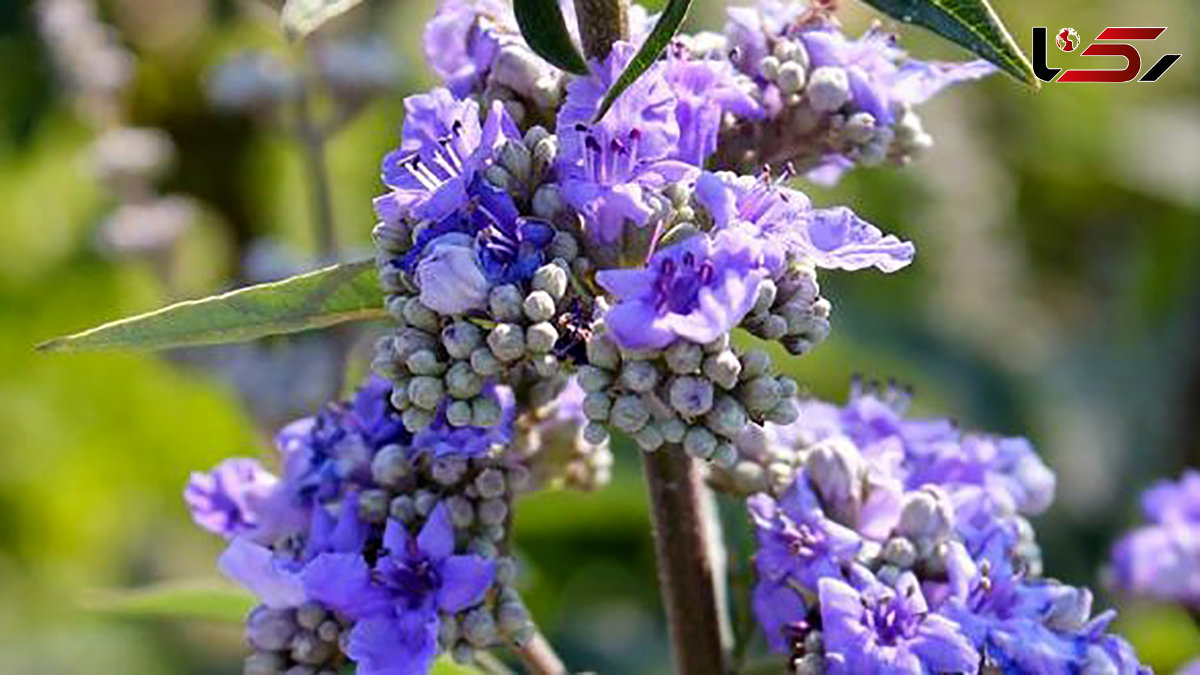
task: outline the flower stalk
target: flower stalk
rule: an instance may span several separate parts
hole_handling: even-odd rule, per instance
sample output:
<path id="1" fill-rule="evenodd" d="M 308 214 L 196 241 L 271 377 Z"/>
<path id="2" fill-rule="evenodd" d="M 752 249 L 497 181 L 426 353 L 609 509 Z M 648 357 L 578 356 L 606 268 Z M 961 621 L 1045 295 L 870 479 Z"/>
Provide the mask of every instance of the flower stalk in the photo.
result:
<path id="1" fill-rule="evenodd" d="M 613 44 L 619 40 L 629 39 L 628 0 L 575 0 L 578 27 L 585 55 L 589 59 L 603 59 L 607 57 Z"/>

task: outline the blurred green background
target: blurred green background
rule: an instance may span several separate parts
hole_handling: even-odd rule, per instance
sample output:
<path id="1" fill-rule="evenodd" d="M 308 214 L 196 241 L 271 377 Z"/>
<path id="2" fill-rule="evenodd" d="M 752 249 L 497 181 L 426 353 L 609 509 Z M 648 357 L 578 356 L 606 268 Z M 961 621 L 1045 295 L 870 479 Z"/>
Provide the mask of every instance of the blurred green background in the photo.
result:
<path id="1" fill-rule="evenodd" d="M 209 293 L 312 257 L 311 209 L 299 147 L 271 120 L 215 110 L 204 98 L 205 73 L 233 53 L 252 47 L 296 57 L 249 4 L 236 2 L 104 0 L 98 8 L 117 41 L 135 57 L 130 84 L 118 99 L 123 121 L 165 130 L 177 150 L 159 190 L 191 196 L 197 217 L 165 253 L 135 254 L 104 245 L 105 222 L 115 203 L 85 166 L 96 127 L 54 68 L 31 2 L 0 2 L 0 398 L 0 673 L 236 673 L 242 652 L 237 626 L 125 615 L 112 609 L 112 592 L 185 579 L 213 579 L 220 542 L 191 526 L 179 495 L 189 471 L 208 467 L 224 456 L 266 453 L 271 427 L 324 397 L 336 379 L 320 366 L 321 336 L 169 355 L 37 355 L 32 348 L 39 340 L 185 297 Z M 825 275 L 823 286 L 835 305 L 835 332 L 810 358 L 782 362 L 816 395 L 843 401 L 854 373 L 913 384 L 918 413 L 951 416 L 967 426 L 1030 436 L 1060 478 L 1057 505 L 1037 522 L 1049 576 L 1093 587 L 1113 537 L 1136 519 L 1136 494 L 1152 480 L 1200 463 L 1200 73 L 1196 67 L 1200 6 L 1188 0 L 1035 2 L 998 0 L 997 6 L 1027 51 L 1031 26 L 1074 26 L 1085 39 L 1109 25 L 1169 26 L 1142 54 L 1183 53 L 1181 61 L 1156 84 L 1055 85 L 1033 93 L 1002 77 L 949 91 L 922 110 L 937 147 L 925 158 L 904 170 L 858 170 L 833 189 L 809 189 L 818 204 L 847 203 L 880 226 L 917 242 L 917 264 L 897 274 Z M 612 486 L 595 494 L 541 493 L 521 505 L 518 532 L 531 608 L 573 667 L 603 672 L 662 673 L 666 660 L 638 460 L 621 446 Z M 347 257 L 369 254 L 370 199 L 378 190 L 378 160 L 397 140 L 402 97 L 434 82 L 421 63 L 418 29 L 433 11 L 429 0 L 371 3 L 349 22 L 382 31 L 400 57 L 399 85 L 373 101 L 329 145 L 334 214 Z M 1169 671 L 1200 651 L 1200 635 L 1181 611 L 1102 598 L 1123 610 L 1119 625 L 1155 670 Z M 921 57 L 963 58 L 960 52 L 917 30 L 903 29 L 904 45 Z M 705 0 L 690 19 L 694 27 L 719 28 L 723 2 Z M 862 6 L 848 1 L 842 20 L 855 32 L 873 18 Z M 1051 65 L 1069 67 L 1076 56 L 1051 50 Z"/>

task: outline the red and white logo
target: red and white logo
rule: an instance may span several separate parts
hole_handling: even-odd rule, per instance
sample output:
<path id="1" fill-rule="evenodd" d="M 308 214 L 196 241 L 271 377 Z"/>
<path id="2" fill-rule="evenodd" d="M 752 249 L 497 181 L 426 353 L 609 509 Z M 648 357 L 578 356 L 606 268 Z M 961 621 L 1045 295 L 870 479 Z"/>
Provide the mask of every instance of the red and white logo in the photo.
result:
<path id="1" fill-rule="evenodd" d="M 1072 28 L 1062 28 L 1055 36 L 1055 44 L 1062 52 L 1073 53 L 1077 52 L 1082 56 L 1119 56 L 1126 60 L 1124 69 L 1070 69 L 1052 68 L 1047 65 L 1047 29 L 1043 27 L 1033 27 L 1033 71 L 1039 79 L 1046 82 L 1054 81 L 1057 75 L 1057 82 L 1123 83 L 1136 80 L 1140 82 L 1152 82 L 1157 80 L 1180 58 L 1181 54 L 1167 54 L 1162 56 L 1139 78 L 1141 71 L 1141 53 L 1131 42 L 1142 42 L 1155 40 L 1165 31 L 1167 27 L 1109 27 L 1100 32 L 1093 43 L 1080 50 L 1081 41 L 1078 32 Z"/>

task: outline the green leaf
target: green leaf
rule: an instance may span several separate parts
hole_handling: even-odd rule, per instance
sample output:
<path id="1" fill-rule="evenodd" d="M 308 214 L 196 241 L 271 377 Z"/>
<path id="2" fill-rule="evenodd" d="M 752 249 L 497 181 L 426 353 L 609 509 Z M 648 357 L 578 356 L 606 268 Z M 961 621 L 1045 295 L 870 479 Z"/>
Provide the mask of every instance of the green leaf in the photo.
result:
<path id="1" fill-rule="evenodd" d="M 669 0 L 658 21 L 650 34 L 613 85 L 606 94 L 594 121 L 599 122 L 608 111 L 619 96 L 643 74 L 658 58 L 679 29 L 687 14 L 692 0 Z"/>
<path id="2" fill-rule="evenodd" d="M 1036 88 L 1041 84 L 1034 74 L 1030 63 L 987 0 L 862 0 L 869 5 L 903 22 L 917 24 L 964 47 L 994 64 L 1010 75 Z"/>
<path id="3" fill-rule="evenodd" d="M 314 31 L 329 20 L 333 19 L 360 4 L 363 0 L 286 0 L 281 13 L 281 25 L 289 39 L 295 39 L 302 38 Z"/>
<path id="4" fill-rule="evenodd" d="M 50 340 L 37 346 L 40 351 L 60 352 L 122 348 L 149 350 L 186 346 L 246 341 L 266 336 L 326 327 L 344 322 L 385 317 L 384 295 L 379 285 L 373 259 L 333 266 L 279 281 L 252 286 L 206 298 L 178 303 L 149 313 L 116 321 L 76 334 Z"/>
<path id="5" fill-rule="evenodd" d="M 240 623 L 257 602 L 252 595 L 241 589 L 217 580 L 198 580 L 194 581 L 171 582 L 130 590 L 109 590 L 94 592 L 83 600 L 85 608 L 95 611 L 132 617 L 194 619 L 218 622 Z"/>
<path id="6" fill-rule="evenodd" d="M 514 0 L 513 5 L 516 18 L 522 34 L 532 50 L 548 62 L 566 71 L 581 75 L 589 74 L 587 64 L 573 42 L 564 20 L 558 0 Z"/>

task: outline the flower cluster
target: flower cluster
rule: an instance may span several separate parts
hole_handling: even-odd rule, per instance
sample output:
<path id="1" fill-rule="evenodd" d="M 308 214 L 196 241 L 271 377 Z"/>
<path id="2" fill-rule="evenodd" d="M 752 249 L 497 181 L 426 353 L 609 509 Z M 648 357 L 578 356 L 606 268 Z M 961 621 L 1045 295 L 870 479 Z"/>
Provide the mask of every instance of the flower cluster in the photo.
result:
<path id="1" fill-rule="evenodd" d="M 892 392 L 858 391 L 846 407 L 806 401 L 795 424 L 749 431 L 744 442 L 758 453 L 761 471 L 743 470 L 743 480 L 756 476 L 765 485 L 747 502 L 758 540 L 754 610 L 772 649 L 791 654 L 795 671 L 805 673 L 1143 672 L 1128 644 L 1105 631 L 1115 614 L 1112 610 L 1091 617 L 1092 593 L 1040 577 L 1040 556 L 1027 518 L 1049 507 L 1056 479 L 1024 439 L 962 433 L 946 420 L 904 418 L 905 397 Z"/>
<path id="2" fill-rule="evenodd" d="M 824 10 L 785 0 L 761 0 L 753 7 L 731 7 L 722 51 L 753 84 L 752 93 L 765 110 L 765 120 L 739 120 L 724 129 L 716 164 L 727 167 L 794 166 L 813 180 L 830 183 L 854 165 L 877 165 L 885 161 L 904 164 L 933 143 L 913 108 L 931 98 L 948 85 L 989 75 L 996 69 L 983 60 L 961 63 L 924 62 L 911 58 L 895 46 L 896 37 L 875 26 L 857 39 L 848 38 Z M 712 50 L 711 44 L 702 44 L 701 49 Z"/>
<path id="3" fill-rule="evenodd" d="M 1108 574 L 1110 585 L 1121 592 L 1179 604 L 1194 612 L 1200 611 L 1200 471 L 1187 470 L 1177 482 L 1162 481 L 1144 493 L 1141 501 L 1142 511 L 1148 523 L 1127 533 L 1113 548 L 1111 565 Z"/>
<path id="4" fill-rule="evenodd" d="M 409 434 L 391 403 L 391 383 L 373 377 L 349 403 L 329 406 L 318 415 L 289 424 L 277 437 L 281 473 L 273 475 L 252 459 L 228 459 L 210 472 L 193 474 L 184 495 L 198 525 L 229 540 L 220 568 L 255 594 L 262 604 L 247 619 L 247 639 L 256 652 L 247 659 L 247 673 L 337 672 L 343 663 L 355 662 L 359 673 L 424 673 L 441 650 L 469 663 L 473 650 L 529 639 L 533 626 L 513 584 L 517 567 L 508 552 L 510 512 L 515 493 L 532 488 L 534 470 L 551 479 L 554 471 L 538 464 L 536 454 L 509 449 L 531 443 L 514 441 L 516 424 L 510 391 L 497 387 L 490 395 L 502 411 L 503 422 L 488 428 L 452 427 L 441 418 L 417 434 Z M 580 432 L 568 402 L 553 427 Z M 521 426 L 539 430 L 546 422 Z"/>

